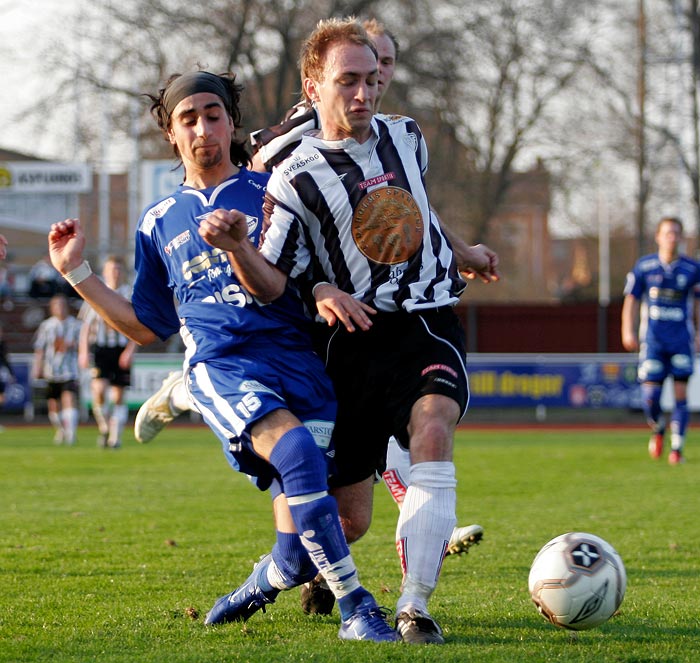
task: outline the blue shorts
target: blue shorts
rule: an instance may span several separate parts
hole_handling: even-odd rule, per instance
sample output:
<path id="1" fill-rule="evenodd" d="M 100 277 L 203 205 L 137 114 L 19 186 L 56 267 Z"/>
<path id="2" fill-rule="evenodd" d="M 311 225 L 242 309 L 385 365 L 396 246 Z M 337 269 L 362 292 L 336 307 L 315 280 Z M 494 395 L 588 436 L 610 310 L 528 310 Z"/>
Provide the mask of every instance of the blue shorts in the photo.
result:
<path id="1" fill-rule="evenodd" d="M 676 347 L 662 347 L 656 343 L 643 343 L 640 350 L 638 370 L 638 379 L 642 382 L 648 382 L 663 383 L 666 377 L 671 376 L 679 381 L 686 380 L 692 375 L 694 368 L 694 357 L 690 342 Z"/>
<path id="2" fill-rule="evenodd" d="M 331 438 L 336 414 L 336 403 L 332 385 L 318 356 L 312 352 L 291 351 L 273 345 L 269 351 L 233 355 L 197 364 L 186 371 L 185 382 L 196 408 L 221 442 L 225 456 L 233 468 L 249 476 L 259 489 L 266 491 L 279 476 L 271 465 L 254 452 L 250 436 L 250 429 L 254 423 L 273 411 L 286 408 L 309 429 L 329 465 L 329 476 L 334 472 Z"/>

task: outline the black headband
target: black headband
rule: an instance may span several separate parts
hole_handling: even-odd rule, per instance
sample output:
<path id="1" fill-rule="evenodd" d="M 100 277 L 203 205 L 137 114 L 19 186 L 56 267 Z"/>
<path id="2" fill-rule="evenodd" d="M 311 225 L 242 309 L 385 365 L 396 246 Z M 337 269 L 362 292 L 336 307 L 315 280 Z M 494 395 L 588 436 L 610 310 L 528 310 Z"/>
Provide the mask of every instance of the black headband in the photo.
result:
<path id="1" fill-rule="evenodd" d="M 207 92 L 213 93 L 221 98 L 227 111 L 230 112 L 232 102 L 229 88 L 221 77 L 205 71 L 198 71 L 184 74 L 175 79 L 168 87 L 163 94 L 163 105 L 169 117 L 177 105 L 181 100 L 196 93 Z"/>

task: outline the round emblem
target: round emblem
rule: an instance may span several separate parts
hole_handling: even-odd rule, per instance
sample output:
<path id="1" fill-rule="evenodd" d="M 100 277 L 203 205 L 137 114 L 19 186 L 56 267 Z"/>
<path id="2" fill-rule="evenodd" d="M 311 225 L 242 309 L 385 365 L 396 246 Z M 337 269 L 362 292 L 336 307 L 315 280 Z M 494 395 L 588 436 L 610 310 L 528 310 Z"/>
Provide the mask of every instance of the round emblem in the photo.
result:
<path id="1" fill-rule="evenodd" d="M 371 260 L 381 264 L 394 264 L 406 261 L 418 251 L 423 239 L 423 219 L 418 206 L 412 195 L 404 189 L 389 186 L 377 189 L 367 194 L 360 202 L 353 215 L 352 230 L 354 241 L 362 253 Z"/>

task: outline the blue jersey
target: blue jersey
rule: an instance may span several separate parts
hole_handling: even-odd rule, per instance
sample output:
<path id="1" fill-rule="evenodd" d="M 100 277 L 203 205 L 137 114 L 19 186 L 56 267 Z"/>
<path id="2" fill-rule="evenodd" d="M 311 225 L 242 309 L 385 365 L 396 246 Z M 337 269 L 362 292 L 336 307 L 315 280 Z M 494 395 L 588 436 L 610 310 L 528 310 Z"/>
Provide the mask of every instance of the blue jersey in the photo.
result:
<path id="1" fill-rule="evenodd" d="M 656 253 L 640 258 L 627 276 L 624 294 L 633 296 L 641 301 L 640 342 L 667 352 L 674 352 L 682 349 L 685 353 L 694 340 L 694 329 L 692 311 L 694 298 L 700 297 L 700 264 L 686 256 L 681 255 L 670 264 L 664 264 Z"/>
<path id="2" fill-rule="evenodd" d="M 245 344 L 246 348 L 264 347 L 273 341 L 275 346 L 303 350 L 310 348 L 308 328 L 310 322 L 290 284 L 284 295 L 267 306 L 259 303 L 237 281 L 225 252 L 206 243 L 198 233 L 199 222 L 216 209 L 237 209 L 247 215 L 250 241 L 257 245 L 262 227 L 262 205 L 269 175 L 241 169 L 238 174 L 211 188 L 199 190 L 182 185 L 171 195 L 146 209 L 139 222 L 136 234 L 135 259 L 136 276 L 133 289 L 132 302 L 137 318 L 163 340 L 179 331 L 186 345 L 186 360 L 189 365 L 230 354 Z"/>

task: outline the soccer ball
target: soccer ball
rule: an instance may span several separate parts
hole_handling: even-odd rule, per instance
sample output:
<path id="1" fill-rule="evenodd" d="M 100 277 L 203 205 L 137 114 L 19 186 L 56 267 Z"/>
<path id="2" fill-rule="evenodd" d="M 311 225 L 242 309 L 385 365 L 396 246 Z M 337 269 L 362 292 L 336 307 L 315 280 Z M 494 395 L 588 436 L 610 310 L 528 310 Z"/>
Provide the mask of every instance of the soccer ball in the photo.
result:
<path id="1" fill-rule="evenodd" d="M 623 600 L 626 588 L 626 574 L 624 565 L 618 553 L 608 542 L 592 534 L 580 532 L 573 532 L 558 536 L 545 544 L 535 557 L 530 570 L 528 584 L 531 597 L 540 613 L 554 625 L 571 630 L 586 630 L 602 624 L 614 614 Z"/>

